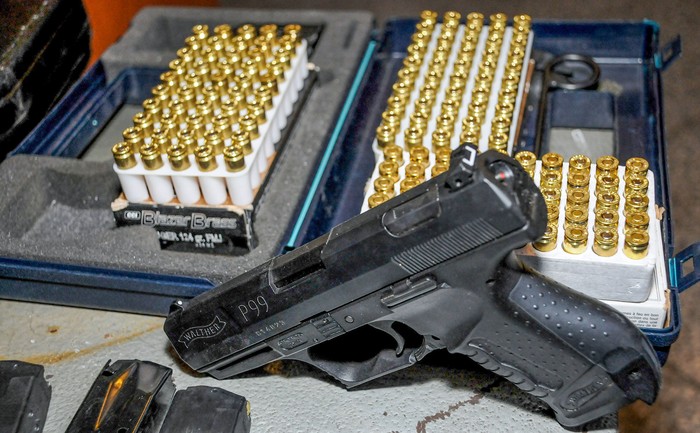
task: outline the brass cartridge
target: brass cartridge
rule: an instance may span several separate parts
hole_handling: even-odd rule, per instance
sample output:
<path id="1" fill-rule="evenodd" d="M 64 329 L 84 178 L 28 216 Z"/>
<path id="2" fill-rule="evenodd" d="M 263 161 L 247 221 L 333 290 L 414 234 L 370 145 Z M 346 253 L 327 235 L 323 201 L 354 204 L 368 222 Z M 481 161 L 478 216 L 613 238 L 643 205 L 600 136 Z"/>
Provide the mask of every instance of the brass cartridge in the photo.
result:
<path id="1" fill-rule="evenodd" d="M 424 131 L 414 126 L 412 126 L 405 130 L 404 135 L 404 141 L 406 148 L 410 151 L 412 148 L 423 144 L 423 137 Z"/>
<path id="2" fill-rule="evenodd" d="M 452 149 L 451 149 L 447 147 L 442 147 L 436 150 L 435 151 L 435 160 L 439 162 L 443 162 L 449 165 L 450 161 L 450 157 L 452 156 Z"/>
<path id="3" fill-rule="evenodd" d="M 559 215 L 559 204 L 555 202 L 546 202 L 547 214 L 547 218 L 549 223 L 554 223 L 555 225 L 558 221 Z"/>
<path id="4" fill-rule="evenodd" d="M 144 137 L 148 137 L 152 134 L 153 130 L 153 120 L 149 113 L 139 112 L 133 116 L 134 125 L 138 127 L 143 131 Z"/>
<path id="5" fill-rule="evenodd" d="M 187 123 L 187 109 L 182 101 L 178 100 L 174 100 L 169 103 L 169 112 L 175 117 L 177 124 Z"/>
<path id="6" fill-rule="evenodd" d="M 395 192 L 394 188 L 395 182 L 392 177 L 383 176 L 379 176 L 373 183 L 375 191 L 384 193 L 391 197 L 395 197 Z"/>
<path id="7" fill-rule="evenodd" d="M 112 151 L 115 163 L 117 167 L 123 170 L 132 168 L 137 165 L 136 159 L 132 150 L 132 145 L 126 142 L 119 142 L 112 147 Z"/>
<path id="8" fill-rule="evenodd" d="M 432 146 L 433 152 L 440 148 L 445 148 L 449 149 L 450 147 L 451 136 L 450 132 L 442 128 L 438 128 L 433 132 L 432 137 Z"/>
<path id="9" fill-rule="evenodd" d="M 594 231 L 605 229 L 609 229 L 616 230 L 618 226 L 619 216 L 617 212 L 613 210 L 603 208 L 596 210 L 595 215 Z"/>
<path id="10" fill-rule="evenodd" d="M 588 237 L 588 232 L 585 227 L 573 225 L 565 228 L 564 239 L 562 245 L 564 251 L 570 254 L 582 254 L 586 249 Z"/>
<path id="11" fill-rule="evenodd" d="M 423 131 L 427 130 L 428 125 L 429 117 L 421 111 L 416 111 L 410 115 L 410 126 Z"/>
<path id="12" fill-rule="evenodd" d="M 158 101 L 161 107 L 161 110 L 167 109 L 170 102 L 171 95 L 176 94 L 177 88 L 178 85 L 168 86 L 161 83 L 152 88 L 151 91 L 154 99 Z M 171 73 L 167 72 L 162 75 Z"/>
<path id="13" fill-rule="evenodd" d="M 540 186 L 543 188 L 548 188 L 561 189 L 562 183 L 562 176 L 561 172 L 550 170 L 545 170 L 540 172 Z"/>
<path id="14" fill-rule="evenodd" d="M 631 213 L 647 213 L 649 205 L 649 200 L 648 196 L 635 193 L 632 193 L 627 196 L 625 200 L 624 215 L 626 216 Z"/>
<path id="15" fill-rule="evenodd" d="M 574 170 L 575 171 L 570 170 L 567 177 L 567 189 L 588 189 L 589 184 L 590 180 L 589 174 L 584 171 Z"/>
<path id="16" fill-rule="evenodd" d="M 250 138 L 250 141 L 254 140 L 260 137 L 257 119 L 249 114 L 247 114 L 241 118 L 239 123 L 240 123 L 241 128 L 247 132 Z"/>
<path id="17" fill-rule="evenodd" d="M 213 149 L 209 145 L 205 144 L 205 145 L 197 147 L 195 151 L 195 158 L 198 166 L 201 171 L 207 172 L 215 170 L 218 166 Z"/>
<path id="18" fill-rule="evenodd" d="M 439 175 L 449 170 L 449 164 L 444 162 L 438 161 L 432 166 L 431 171 L 431 177 L 434 177 Z"/>
<path id="19" fill-rule="evenodd" d="M 557 242 L 557 228 L 555 224 L 548 223 L 545 232 L 542 237 L 533 243 L 533 247 L 538 250 L 544 252 L 551 251 L 556 248 Z"/>
<path id="20" fill-rule="evenodd" d="M 159 147 L 161 154 L 166 154 L 169 147 L 170 147 L 171 143 L 168 130 L 164 129 L 159 129 L 154 131 L 151 138 L 153 143 L 155 143 Z"/>
<path id="21" fill-rule="evenodd" d="M 369 208 L 373 208 L 389 200 L 390 198 L 388 195 L 382 192 L 376 192 L 370 196 L 368 200 L 368 204 Z"/>
<path id="22" fill-rule="evenodd" d="M 566 229 L 569 227 L 579 227 L 585 230 L 587 226 L 588 216 L 588 211 L 586 208 L 579 206 L 569 206 L 565 211 L 565 219 L 564 228 Z"/>
<path id="23" fill-rule="evenodd" d="M 212 129 L 205 132 L 205 141 L 207 145 L 211 146 L 212 150 L 215 155 L 219 155 L 223 153 L 224 147 L 224 142 L 220 135 L 218 131 Z"/>
<path id="24" fill-rule="evenodd" d="M 403 179 L 400 184 L 400 193 L 403 193 L 413 188 L 418 185 L 423 181 L 418 178 L 412 177 L 408 177 L 404 179 Z"/>
<path id="25" fill-rule="evenodd" d="M 541 191 L 545 201 L 548 203 L 553 203 L 557 204 L 560 203 L 561 197 L 561 193 L 560 189 L 550 188 L 542 188 Z"/>
<path id="26" fill-rule="evenodd" d="M 265 108 L 264 103 L 261 99 L 254 98 L 249 101 L 247 108 L 248 115 L 256 119 L 258 126 L 263 125 L 267 121 Z"/>
<path id="27" fill-rule="evenodd" d="M 161 115 L 160 120 L 161 129 L 166 130 L 169 138 L 172 140 L 177 138 L 177 133 L 179 129 L 179 125 L 176 118 L 174 114 L 168 112 Z"/>
<path id="28" fill-rule="evenodd" d="M 151 117 L 155 123 L 160 118 L 161 108 L 161 102 L 154 98 L 145 98 L 141 104 L 143 111 L 151 115 Z"/>
<path id="29" fill-rule="evenodd" d="M 536 155 L 529 151 L 521 151 L 515 154 L 515 158 L 521 165 L 526 172 L 532 177 L 534 177 L 536 162 Z"/>
<path id="30" fill-rule="evenodd" d="M 233 145 L 240 147 L 244 154 L 245 155 L 250 155 L 253 151 L 251 140 L 249 132 L 245 129 L 239 129 L 233 133 L 232 137 L 232 141 Z"/>
<path id="31" fill-rule="evenodd" d="M 122 134 L 124 140 L 131 148 L 132 154 L 135 154 L 139 152 L 140 147 L 143 143 L 144 136 L 143 132 L 140 127 L 136 126 L 132 127 L 129 127 L 124 130 Z"/>
<path id="32" fill-rule="evenodd" d="M 608 155 L 599 157 L 596 162 L 596 176 L 599 176 L 603 174 L 608 174 L 617 176 L 617 172 L 619 164 L 618 159 L 613 156 Z"/>
<path id="33" fill-rule="evenodd" d="M 632 173 L 640 175 L 645 177 L 649 167 L 649 163 L 646 159 L 639 157 L 634 157 L 628 159 L 626 163 L 625 177 L 627 177 Z"/>
<path id="34" fill-rule="evenodd" d="M 178 143 L 184 145 L 188 150 L 189 154 L 193 154 L 197 146 L 197 140 L 193 132 L 186 128 L 178 131 L 177 135 Z"/>
<path id="35" fill-rule="evenodd" d="M 226 146 L 223 151 L 225 165 L 228 172 L 238 172 L 243 170 L 246 168 L 243 149 L 239 145 Z"/>
<path id="36" fill-rule="evenodd" d="M 409 100 L 412 89 L 412 87 L 404 83 L 397 83 L 393 84 L 392 89 L 392 95 L 400 98 L 406 102 Z"/>
<path id="37" fill-rule="evenodd" d="M 383 150 L 384 158 L 387 161 L 395 162 L 398 166 L 402 166 L 404 162 L 403 159 L 403 152 L 402 148 L 394 144 L 390 144 L 385 146 Z"/>
<path id="38" fill-rule="evenodd" d="M 616 212 L 619 208 L 619 203 L 620 199 L 619 195 L 615 192 L 605 192 L 597 193 L 596 198 L 595 210 L 604 209 L 608 209 Z"/>
<path id="39" fill-rule="evenodd" d="M 596 192 L 617 192 L 619 187 L 619 179 L 616 173 L 604 173 L 597 176 L 596 181 Z"/>
<path id="40" fill-rule="evenodd" d="M 209 28 L 207 25 L 199 24 L 201 25 L 197 25 L 193 26 L 192 31 L 193 36 L 200 40 L 205 40 L 208 38 L 209 34 Z"/>
<path id="41" fill-rule="evenodd" d="M 144 166 L 147 170 L 157 170 L 163 166 L 163 161 L 161 153 L 158 145 L 154 143 L 149 143 L 141 145 L 140 151 L 141 159 Z"/>
<path id="42" fill-rule="evenodd" d="M 583 188 L 576 188 L 578 189 L 568 190 L 567 193 L 567 208 L 571 206 L 578 206 L 587 209 L 589 204 L 590 199 L 590 195 L 588 190 Z"/>
<path id="43" fill-rule="evenodd" d="M 569 172 L 580 173 L 584 174 L 589 177 L 590 171 L 591 161 L 587 156 L 583 155 L 573 155 L 569 160 Z"/>
<path id="44" fill-rule="evenodd" d="M 608 228 L 602 228 L 594 232 L 594 242 L 592 248 L 593 252 L 599 256 L 604 257 L 611 257 L 616 253 L 618 245 L 618 235 L 616 230 Z"/>
<path id="45" fill-rule="evenodd" d="M 410 151 L 410 158 L 411 162 L 420 163 L 425 169 L 430 165 L 429 161 L 430 151 L 426 147 L 422 146 L 415 146 Z"/>
<path id="46" fill-rule="evenodd" d="M 195 105 L 197 114 L 199 114 L 203 119 L 205 124 L 207 123 L 211 123 L 213 119 L 214 114 L 214 110 L 210 101 L 206 99 L 199 99 Z"/>
<path id="47" fill-rule="evenodd" d="M 436 119 L 436 127 L 447 130 L 453 130 L 456 118 L 452 115 L 445 113 L 441 113 Z M 424 131 L 428 129 L 427 128 L 422 130 Z"/>
<path id="48" fill-rule="evenodd" d="M 221 109 L 220 115 L 226 118 L 230 124 L 234 124 L 239 121 L 240 117 L 239 116 L 239 110 L 238 103 L 232 99 L 228 99 L 220 104 L 220 111 Z"/>
<path id="49" fill-rule="evenodd" d="M 215 130 L 221 135 L 222 139 L 226 140 L 231 138 L 233 132 L 231 126 L 229 122 L 229 117 L 223 114 L 219 114 L 213 118 L 212 123 Z"/>
<path id="50" fill-rule="evenodd" d="M 563 165 L 563 158 L 560 154 L 550 152 L 542 156 L 542 170 L 548 170 L 561 172 Z"/>
<path id="51" fill-rule="evenodd" d="M 161 84 L 165 90 L 170 90 L 170 88 L 179 86 L 179 78 L 177 74 L 171 70 L 163 72 L 160 76 Z M 157 96 L 155 92 L 151 91 L 155 95 L 153 96 Z M 167 108 L 167 103 L 164 107 L 162 108 Z"/>
<path id="52" fill-rule="evenodd" d="M 626 197 L 631 194 L 637 194 L 646 195 L 648 191 L 649 183 L 648 179 L 640 174 L 636 173 L 632 173 L 625 179 L 625 185 L 624 196 Z"/>
<path id="53" fill-rule="evenodd" d="M 396 183 L 399 179 L 399 167 L 397 163 L 392 161 L 383 161 L 379 164 L 378 169 L 380 176 L 389 177 Z"/>
<path id="54" fill-rule="evenodd" d="M 186 110 L 195 109 L 196 95 L 194 89 L 188 85 L 184 85 L 177 90 L 178 97 L 178 101 L 182 102 Z"/>
<path id="55" fill-rule="evenodd" d="M 185 170 L 190 167 L 189 150 L 186 145 L 177 143 L 172 145 L 167 149 L 167 153 L 169 162 L 172 169 L 176 171 L 181 171 Z"/>
<path id="56" fill-rule="evenodd" d="M 406 178 L 413 178 L 421 182 L 425 180 L 425 167 L 421 163 L 411 162 L 406 166 L 405 171 Z"/>
<path id="57" fill-rule="evenodd" d="M 387 110 L 382 113 L 382 123 L 392 128 L 396 131 L 398 131 L 401 123 L 402 117 L 399 112 L 396 112 L 391 110 Z"/>
<path id="58" fill-rule="evenodd" d="M 625 242 L 623 248 L 624 254 L 631 259 L 638 260 L 647 256 L 649 244 L 649 235 L 645 231 L 635 230 L 628 230 L 625 235 Z"/>
<path id="59" fill-rule="evenodd" d="M 494 149 L 505 153 L 507 149 L 508 139 L 508 135 L 503 133 L 492 133 L 489 137 L 489 141 L 488 145 L 490 149 Z"/>
<path id="60" fill-rule="evenodd" d="M 217 109 L 220 101 L 220 90 L 213 84 L 209 84 L 204 86 L 201 90 L 202 95 L 204 100 L 208 102 L 213 110 Z M 217 71 L 216 75 L 220 74 Z M 196 102 L 199 103 L 199 101 Z"/>
<path id="61" fill-rule="evenodd" d="M 625 218 L 625 233 L 631 230 L 636 230 L 648 232 L 650 218 L 646 212 L 636 212 L 634 213 L 629 213 Z"/>
<path id="62" fill-rule="evenodd" d="M 187 117 L 187 128 L 191 130 L 194 134 L 197 139 L 205 138 L 204 137 L 206 130 L 205 126 L 206 126 L 204 119 L 201 115 L 195 112 Z"/>

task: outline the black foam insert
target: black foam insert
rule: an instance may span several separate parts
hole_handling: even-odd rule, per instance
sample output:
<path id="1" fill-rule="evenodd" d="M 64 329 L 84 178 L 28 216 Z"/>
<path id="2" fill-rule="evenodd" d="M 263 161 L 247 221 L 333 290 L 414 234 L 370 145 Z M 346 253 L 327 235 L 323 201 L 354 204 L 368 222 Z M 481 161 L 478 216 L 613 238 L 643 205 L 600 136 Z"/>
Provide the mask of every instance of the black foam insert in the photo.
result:
<path id="1" fill-rule="evenodd" d="M 200 23 L 215 25 L 220 23 L 273 22 L 323 25 L 323 30 L 310 60 L 319 69 L 319 79 L 308 98 L 260 198 L 254 217 L 254 227 L 260 244 L 248 254 L 234 257 L 217 255 L 161 251 L 154 229 L 146 227 L 116 227 L 109 204 L 120 192 L 119 182 L 110 164 L 49 156 L 17 155 L 0 164 L 0 243 L 0 257 L 29 259 L 43 262 L 206 278 L 215 283 L 223 282 L 277 254 L 303 200 L 360 62 L 367 46 L 373 24 L 372 14 L 364 12 L 278 11 L 196 8 L 146 8 L 135 18 L 130 29 L 119 42 L 107 51 L 102 60 L 109 77 L 114 78 L 124 67 L 145 66 L 166 68 L 175 50 L 193 26 Z M 149 39 L 157 28 L 160 35 L 155 44 Z"/>

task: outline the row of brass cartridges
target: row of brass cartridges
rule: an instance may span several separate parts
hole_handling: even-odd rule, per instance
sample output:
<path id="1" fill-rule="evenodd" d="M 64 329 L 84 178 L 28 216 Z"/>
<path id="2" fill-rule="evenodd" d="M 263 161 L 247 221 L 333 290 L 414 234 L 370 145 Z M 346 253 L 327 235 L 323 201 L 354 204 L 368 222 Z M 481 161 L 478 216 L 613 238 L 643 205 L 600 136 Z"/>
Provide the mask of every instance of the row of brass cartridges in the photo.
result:
<path id="1" fill-rule="evenodd" d="M 407 150 L 416 145 L 423 145 L 425 133 L 428 129 L 428 123 L 431 119 L 438 92 L 444 79 L 444 73 L 449 62 L 455 37 L 458 31 L 461 15 L 456 12 L 447 12 L 444 16 L 440 34 L 437 39 L 437 45 L 423 79 L 418 96 L 413 103 L 413 112 L 409 115 L 410 122 L 404 133 L 404 142 L 407 146 Z M 396 135 L 400 133 L 401 122 L 406 116 L 411 94 L 416 85 L 425 53 L 432 35 L 432 28 L 419 24 L 407 51 L 407 55 L 399 72 L 385 111 L 382 116 L 382 121 L 376 131 L 377 142 L 380 148 L 395 143 Z M 452 73 L 445 91 L 445 97 L 437 120 L 438 126 L 432 138 L 433 148 L 444 146 L 449 142 L 467 81 L 472 60 L 483 18 L 480 14 L 471 13 L 467 18 L 466 30 L 452 66 Z"/>
<path id="2" fill-rule="evenodd" d="M 505 14 L 497 13 L 490 16 L 489 29 L 486 44 L 482 53 L 481 61 L 479 65 L 465 121 L 462 122 L 462 131 L 460 137 L 461 142 L 467 142 L 478 143 L 481 135 L 481 127 L 484 122 L 489 101 L 493 82 L 497 67 L 507 23 L 507 18 Z"/>
<path id="3" fill-rule="evenodd" d="M 510 126 L 513 121 L 516 102 L 519 91 L 521 77 L 531 24 L 531 17 L 527 15 L 516 15 L 513 21 L 513 31 L 504 72 L 499 91 L 490 133 L 488 147 L 506 153 L 510 134 Z"/>
<path id="4" fill-rule="evenodd" d="M 506 153 L 514 110 L 519 88 L 521 74 L 531 22 L 531 18 L 527 15 L 518 15 L 514 17 L 513 36 L 510 43 L 508 55 L 496 102 L 494 115 L 489 133 L 488 148 Z M 463 139 L 477 139 L 481 134 L 480 128 L 484 122 L 493 83 L 492 83 L 501 50 L 500 44 L 494 44 L 485 50 L 480 67 L 477 84 L 473 93 L 472 100 L 468 117 L 464 119 L 462 127 Z"/>
<path id="5" fill-rule="evenodd" d="M 397 74 L 397 79 L 392 87 L 392 93 L 387 102 L 387 107 L 382 114 L 382 121 L 375 132 L 378 145 L 381 149 L 388 144 L 394 144 L 396 135 L 399 131 L 401 122 L 412 91 L 415 78 L 420 72 L 426 51 L 432 36 L 438 16 L 437 11 L 425 10 L 420 13 L 420 21 L 416 24 L 416 28 L 411 38 L 411 42 L 407 49 L 407 55 L 403 60 L 402 67 Z"/>
<path id="6" fill-rule="evenodd" d="M 216 88 L 210 83 L 202 87 L 202 81 L 192 82 L 192 86 L 185 84 L 178 87 L 173 83 L 167 84 L 169 71 L 161 75 L 162 82 L 153 89 L 153 98 L 146 99 L 143 103 L 144 111 L 134 116 L 134 127 L 124 130 L 124 139 L 133 145 L 134 153 L 138 152 L 147 137 L 163 143 L 163 153 L 168 143 L 167 139 L 187 142 L 192 135 L 196 141 L 212 135 L 214 130 L 219 132 L 223 140 L 231 139 L 236 124 L 242 129 L 246 129 L 253 140 L 258 136 L 257 126 L 263 124 L 266 120 L 265 111 L 272 109 L 272 98 L 279 93 L 278 80 L 273 76 L 264 77 L 259 83 L 242 80 L 243 74 L 236 77 L 236 82 L 231 85 L 227 83 Z M 244 88 L 253 92 L 244 92 Z M 169 94 L 175 89 L 175 94 Z M 162 106 L 166 101 L 168 106 Z"/>
<path id="7" fill-rule="evenodd" d="M 297 24 L 291 24 L 284 27 L 282 36 L 278 38 L 279 28 L 274 24 L 263 25 L 258 29 L 249 23 L 238 27 L 235 32 L 229 25 L 222 25 L 215 27 L 213 36 L 209 34 L 208 25 L 198 25 L 193 28 L 193 34 L 185 39 L 185 46 L 177 51 L 178 58 L 171 62 L 170 66 L 176 77 L 182 80 L 187 73 L 194 70 L 206 76 L 216 71 L 224 75 L 229 75 L 238 70 L 249 72 L 252 77 L 258 71 L 273 68 L 288 62 L 296 54 L 296 48 L 301 42 L 301 27 Z"/>
<path id="8" fill-rule="evenodd" d="M 400 176 L 400 167 L 404 165 L 404 151 L 400 146 L 390 145 L 383 148 L 384 160 L 378 164 L 378 176 L 373 183 L 374 192 L 368 199 L 368 208 L 373 208 L 395 196 L 397 182 L 399 186 L 399 193 L 403 193 L 425 181 L 426 177 L 426 171 L 430 168 L 430 177 L 434 177 L 448 170 L 451 152 L 450 148 L 440 148 L 435 153 L 435 160 L 431 168 L 430 165 L 430 152 L 425 146 L 418 146 L 411 149 L 408 160 L 405 166 L 403 180 Z"/>
<path id="9" fill-rule="evenodd" d="M 181 121 L 194 110 L 200 111 L 204 116 L 210 118 L 217 114 L 223 112 L 237 118 L 240 111 L 246 109 L 255 111 L 255 107 L 271 106 L 273 97 L 279 94 L 279 85 L 285 80 L 284 72 L 291 67 L 291 62 L 278 69 L 264 69 L 260 73 L 247 71 L 225 74 L 218 70 L 208 75 L 206 70 L 192 70 L 185 75 L 184 81 L 178 81 L 173 70 L 167 71 L 161 75 L 161 83 L 152 89 L 153 97 L 144 101 L 144 109 L 154 117 L 159 117 L 164 114 L 170 114 L 165 118 L 171 122 Z"/>
<path id="10" fill-rule="evenodd" d="M 444 93 L 443 100 L 436 122 L 436 127 L 431 135 L 430 140 L 433 151 L 445 147 L 450 148 L 452 136 L 455 130 L 455 125 L 459 115 L 472 64 L 483 25 L 483 15 L 479 13 L 470 13 L 467 18 L 460 46 L 452 65 L 452 71 Z M 416 113 L 418 113 L 421 107 L 422 98 L 416 101 Z M 421 127 L 417 122 L 411 122 L 417 124 L 416 126 Z M 432 111 L 432 105 L 427 108 Z"/>
<path id="11" fill-rule="evenodd" d="M 150 198 L 157 203 L 168 203 L 177 196 L 181 203 L 187 205 L 197 203 L 203 195 L 207 204 L 218 205 L 224 203 L 229 196 L 236 203 L 249 203 L 252 199 L 251 183 L 248 178 L 242 182 L 231 179 L 231 184 L 224 178 L 229 176 L 204 177 L 183 172 L 192 166 L 190 160 L 196 161 L 198 172 L 205 173 L 214 171 L 218 166 L 217 158 L 211 146 L 207 145 L 198 147 L 195 155 L 189 155 L 183 145 L 173 144 L 168 151 L 168 158 L 174 172 L 182 172 L 184 176 L 169 176 L 157 171 L 164 165 L 163 158 L 154 144 L 147 144 L 142 147 L 141 159 L 146 170 L 153 171 L 153 175 L 138 176 L 129 179 L 120 177 L 124 191 L 129 201 L 140 201 Z M 234 145 L 225 148 L 221 158 L 228 173 L 240 172 L 245 169 L 244 153 L 240 146 Z M 112 148 L 119 168 L 127 169 L 135 166 L 134 158 L 128 143 L 118 143 Z M 229 192 L 225 191 L 228 182 Z"/>
<path id="12" fill-rule="evenodd" d="M 216 156 L 223 154 L 226 168 L 229 172 L 237 172 L 245 169 L 245 161 L 244 157 L 253 151 L 249 133 L 244 130 L 239 130 L 233 137 L 231 145 L 225 146 L 223 141 L 215 131 L 207 136 L 207 139 L 203 145 L 197 145 L 195 140 L 191 138 L 177 142 L 169 142 L 166 146 L 156 141 L 152 141 L 142 144 L 139 149 L 140 158 L 145 170 L 158 170 L 164 166 L 165 158 L 173 171 L 186 171 L 191 165 L 189 156 L 194 154 L 194 160 L 199 170 L 205 172 L 212 171 L 217 168 Z M 138 164 L 131 144 L 125 141 L 114 144 L 112 151 L 116 166 L 123 170 L 134 168 Z"/>
<path id="13" fill-rule="evenodd" d="M 444 16 L 440 32 L 437 38 L 436 47 L 428 64 L 427 70 L 421 78 L 422 85 L 420 94 L 415 103 L 414 111 L 410 115 L 410 125 L 404 132 L 404 141 L 409 148 L 422 143 L 432 111 L 437 92 L 440 88 L 446 67 L 449 61 L 455 36 L 459 27 L 460 14 L 456 12 L 447 12 Z M 382 122 L 377 130 L 377 137 L 378 145 L 382 147 L 389 143 L 395 143 L 397 134 L 401 132 L 401 123 L 407 114 L 407 107 L 411 102 L 411 96 L 419 78 L 422 64 L 427 53 L 427 49 L 433 33 L 418 32 L 413 35 L 413 42 L 409 47 L 403 66 L 398 73 L 397 79 L 392 88 L 392 96 L 388 101 L 387 108 L 382 116 Z"/>
<path id="14" fill-rule="evenodd" d="M 648 254 L 649 235 L 648 231 L 649 219 L 648 211 L 649 200 L 647 195 L 648 181 L 646 177 L 648 162 L 642 158 L 631 158 L 626 162 L 624 195 L 626 199 L 623 215 L 625 215 L 625 240 L 623 251 L 629 258 L 640 259 Z M 617 250 L 618 238 L 617 234 L 619 199 L 618 160 L 612 156 L 603 156 L 596 161 L 596 198 L 593 251 L 600 256 L 613 256 Z M 562 249 L 572 254 L 579 254 L 585 251 L 588 239 L 587 227 L 589 199 L 590 159 L 582 155 L 574 155 L 569 162 L 569 171 L 567 182 L 567 201 L 565 207 L 565 237 Z M 535 243 L 535 247 L 542 251 L 550 251 L 556 247 L 557 225 L 561 192 L 563 158 L 554 152 L 543 156 L 540 177 L 540 184 L 548 209 L 548 228 L 542 239 Z M 534 175 L 535 155 L 530 152 L 521 152 L 516 154 L 516 158 L 530 175 Z"/>
<path id="15" fill-rule="evenodd" d="M 213 104 L 205 99 L 200 99 L 192 110 L 185 111 L 178 100 L 173 101 L 167 110 L 155 112 L 148 109 L 151 99 L 144 100 L 144 112 L 137 113 L 133 118 L 134 126 L 130 127 L 123 131 L 123 140 L 132 145 L 132 152 L 138 153 L 142 145 L 149 141 L 159 143 L 163 152 L 167 150 L 168 145 L 172 142 L 180 142 L 186 145 L 192 153 L 200 140 L 211 141 L 216 141 L 217 136 L 222 142 L 231 139 L 241 131 L 247 132 L 250 138 L 255 140 L 259 135 L 259 126 L 267 121 L 266 111 L 273 109 L 269 88 L 258 87 L 269 91 L 259 92 L 260 98 L 249 100 L 244 106 L 240 101 L 236 104 L 233 98 L 226 100 L 215 109 Z"/>
<path id="16" fill-rule="evenodd" d="M 282 37 L 290 39 L 286 44 L 271 50 L 260 50 L 259 45 L 250 45 L 249 48 L 259 50 L 251 57 L 210 57 L 206 59 L 202 57 L 193 57 L 195 50 L 187 46 L 178 51 L 178 58 L 170 62 L 170 70 L 161 75 L 161 83 L 153 89 L 153 99 L 145 106 L 154 114 L 161 110 L 177 113 L 194 109 L 194 105 L 202 100 L 211 102 L 215 111 L 219 104 L 231 99 L 236 103 L 245 102 L 245 98 L 259 99 L 265 95 L 257 95 L 259 89 L 269 89 L 274 97 L 278 91 L 277 85 L 284 80 L 284 72 L 291 67 L 291 60 L 296 54 L 295 44 L 299 42 L 297 36 L 301 26 L 291 25 L 285 27 L 290 33 Z M 171 108 L 173 101 L 181 101 L 182 105 Z M 271 27 L 277 29 L 273 24 L 261 28 Z M 195 26 L 195 34 L 198 28 L 207 26 Z M 241 28 L 252 27 L 248 25 Z"/>

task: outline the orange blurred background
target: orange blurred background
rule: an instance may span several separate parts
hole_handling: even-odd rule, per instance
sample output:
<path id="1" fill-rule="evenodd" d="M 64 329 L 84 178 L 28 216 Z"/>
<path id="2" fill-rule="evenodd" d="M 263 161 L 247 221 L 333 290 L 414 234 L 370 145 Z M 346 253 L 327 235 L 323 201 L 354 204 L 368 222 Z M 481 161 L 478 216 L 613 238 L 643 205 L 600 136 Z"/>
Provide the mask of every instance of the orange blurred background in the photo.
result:
<path id="1" fill-rule="evenodd" d="M 83 0 L 84 5 L 90 22 L 92 32 L 90 65 L 97 60 L 102 53 L 126 31 L 133 16 L 142 8 L 146 6 L 162 6 L 166 5 L 179 6 L 217 6 L 217 0 L 97 0 Z"/>

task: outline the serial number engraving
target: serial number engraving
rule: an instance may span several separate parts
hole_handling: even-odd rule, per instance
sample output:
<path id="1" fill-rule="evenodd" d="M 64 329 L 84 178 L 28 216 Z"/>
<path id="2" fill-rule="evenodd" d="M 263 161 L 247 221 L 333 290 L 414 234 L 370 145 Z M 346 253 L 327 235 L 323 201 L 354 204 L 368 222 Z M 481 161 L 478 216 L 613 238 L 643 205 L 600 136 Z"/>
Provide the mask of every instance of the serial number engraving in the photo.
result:
<path id="1" fill-rule="evenodd" d="M 262 328 L 259 329 L 255 331 L 256 336 L 261 337 L 265 336 L 271 332 L 276 330 L 286 325 L 286 321 L 280 320 L 273 323 L 268 324 Z"/>
<path id="2" fill-rule="evenodd" d="M 263 295 L 258 295 L 256 298 L 247 300 L 246 302 L 242 303 L 237 306 L 238 310 L 241 314 L 245 322 L 249 322 L 253 318 L 258 318 L 261 314 L 269 312 L 269 306 L 266 300 Z"/>

